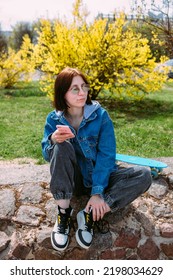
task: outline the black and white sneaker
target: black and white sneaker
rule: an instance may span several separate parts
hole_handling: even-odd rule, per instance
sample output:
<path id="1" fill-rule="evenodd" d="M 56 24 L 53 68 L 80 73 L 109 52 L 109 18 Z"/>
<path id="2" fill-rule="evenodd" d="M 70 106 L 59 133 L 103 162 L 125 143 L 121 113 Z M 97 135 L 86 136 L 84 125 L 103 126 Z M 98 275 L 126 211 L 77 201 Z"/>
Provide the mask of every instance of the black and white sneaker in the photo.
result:
<path id="1" fill-rule="evenodd" d="M 92 210 L 88 213 L 83 210 L 77 214 L 78 231 L 77 229 L 76 234 L 76 240 L 79 245 L 83 248 L 88 249 L 90 246 L 92 242 L 93 234 L 93 230 L 94 222 L 92 216 Z"/>
<path id="2" fill-rule="evenodd" d="M 56 250 L 62 251 L 66 249 L 69 243 L 69 237 L 68 237 L 70 230 L 71 216 L 73 211 L 71 207 L 71 205 L 69 208 L 65 209 L 63 209 L 58 206 L 58 213 L 55 225 L 54 226 L 51 236 L 51 241 L 52 247 Z"/>

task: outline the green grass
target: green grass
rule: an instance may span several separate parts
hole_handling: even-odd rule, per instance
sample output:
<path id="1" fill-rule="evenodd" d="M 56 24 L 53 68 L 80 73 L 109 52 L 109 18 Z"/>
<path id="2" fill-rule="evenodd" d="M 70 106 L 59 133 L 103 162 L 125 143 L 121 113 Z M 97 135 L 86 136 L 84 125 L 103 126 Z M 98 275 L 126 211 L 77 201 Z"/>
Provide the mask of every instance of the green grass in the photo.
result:
<path id="1" fill-rule="evenodd" d="M 4 96 L 5 90 L 0 91 L 0 159 L 10 159 L 28 157 L 36 159 L 41 163 L 43 162 L 40 143 L 42 138 L 45 119 L 48 112 L 52 109 L 50 100 L 46 97 L 41 95 L 37 83 L 34 88 L 33 84 L 23 89 L 20 83 L 20 87 L 16 89 L 11 90 L 11 93 L 9 95 L 9 90 L 6 90 L 7 94 Z"/>
<path id="2" fill-rule="evenodd" d="M 149 157 L 173 156 L 173 83 L 170 83 L 160 92 L 148 96 L 143 100 L 139 102 L 135 101 L 133 102 L 128 100 L 124 101 L 115 100 L 113 101 L 102 101 L 102 105 L 107 108 L 113 120 L 114 124 L 117 141 L 117 152 Z M 37 159 L 39 164 L 44 162 L 42 156 L 40 144 L 43 134 L 45 119 L 47 115 L 52 109 L 50 100 L 40 92 L 39 88 L 37 83 L 31 83 L 24 88 L 22 84 L 12 90 L 0 90 L 0 159 L 10 159 L 27 157 Z"/>
<path id="3" fill-rule="evenodd" d="M 114 123 L 117 141 L 117 152 L 130 154 L 147 157 L 162 157 L 173 156 L 173 83 L 169 82 L 162 91 L 149 95 L 144 99 L 140 101 L 128 101 L 130 100 L 122 101 L 117 100 L 113 103 L 112 101 L 107 103 L 106 107 L 109 111 Z"/>
<path id="4" fill-rule="evenodd" d="M 20 81 L 22 82 L 18 82 L 13 88 L 7 89 L 0 89 L 0 97 L 4 96 L 3 95 L 16 97 L 20 97 L 39 96 L 44 96 L 45 94 L 40 89 L 39 83 L 37 81 L 33 81 L 28 83 L 24 82 Z"/>

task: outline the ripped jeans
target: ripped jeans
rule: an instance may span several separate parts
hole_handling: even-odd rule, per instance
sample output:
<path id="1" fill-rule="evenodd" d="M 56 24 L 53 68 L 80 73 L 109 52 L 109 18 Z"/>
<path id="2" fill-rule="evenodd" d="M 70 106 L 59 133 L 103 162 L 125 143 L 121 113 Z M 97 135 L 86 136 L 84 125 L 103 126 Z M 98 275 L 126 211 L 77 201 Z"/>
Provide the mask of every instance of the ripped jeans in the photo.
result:
<path id="1" fill-rule="evenodd" d="M 60 144 L 57 143 L 53 146 L 50 152 L 50 169 L 51 177 L 50 186 L 51 192 L 55 200 L 62 199 L 71 199 L 74 194 L 82 195 L 90 192 L 90 188 L 86 188 L 83 184 L 82 176 L 79 169 L 77 165 L 76 157 L 74 149 L 71 143 L 67 141 Z M 103 196 L 104 201 L 108 204 L 112 212 L 114 212 L 124 207 L 129 204 L 133 201 L 139 196 L 148 190 L 152 182 L 151 174 L 149 170 L 144 167 L 135 166 L 127 168 L 120 167 L 115 171 L 111 173 L 108 184 L 104 191 Z"/>

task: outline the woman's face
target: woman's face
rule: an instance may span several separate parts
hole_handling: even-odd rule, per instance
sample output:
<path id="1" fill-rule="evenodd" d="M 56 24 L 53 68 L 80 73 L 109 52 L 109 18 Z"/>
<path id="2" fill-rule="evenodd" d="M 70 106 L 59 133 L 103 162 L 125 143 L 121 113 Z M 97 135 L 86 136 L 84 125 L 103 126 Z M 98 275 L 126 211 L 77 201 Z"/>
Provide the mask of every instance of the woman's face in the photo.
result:
<path id="1" fill-rule="evenodd" d="M 67 104 L 70 108 L 74 107 L 81 108 L 85 105 L 86 102 L 89 89 L 89 87 L 84 81 L 81 76 L 75 76 L 73 79 L 69 89 L 65 95 L 65 99 Z"/>

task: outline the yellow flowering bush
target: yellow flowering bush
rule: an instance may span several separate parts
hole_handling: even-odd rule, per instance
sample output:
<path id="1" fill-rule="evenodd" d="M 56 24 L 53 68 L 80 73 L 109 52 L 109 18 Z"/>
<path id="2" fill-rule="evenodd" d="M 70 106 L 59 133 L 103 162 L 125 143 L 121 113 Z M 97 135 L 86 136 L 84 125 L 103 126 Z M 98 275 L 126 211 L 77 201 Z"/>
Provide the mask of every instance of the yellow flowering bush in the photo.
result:
<path id="1" fill-rule="evenodd" d="M 20 50 L 16 54 L 11 48 L 7 54 L 1 57 L 0 66 L 1 71 L 0 76 L 0 86 L 9 87 L 15 83 L 20 78 L 22 73 L 30 73 L 34 68 L 43 72 L 41 84 L 43 91 L 47 92 L 48 96 L 52 99 L 53 95 L 53 86 L 56 75 L 65 67 L 76 67 L 83 71 L 87 76 L 90 83 L 92 98 L 97 98 L 98 95 L 124 96 L 140 98 L 145 94 L 156 91 L 161 88 L 167 76 L 154 70 L 156 65 L 154 58 L 152 58 L 150 49 L 148 44 L 148 40 L 128 26 L 124 14 L 119 14 L 115 21 L 110 22 L 106 19 L 99 19 L 90 24 L 86 24 L 84 17 L 80 17 L 80 13 L 73 13 L 75 18 L 73 23 L 69 23 L 56 20 L 52 22 L 48 20 L 41 20 L 38 35 L 38 41 L 36 45 L 31 44 L 30 39 L 25 36 L 24 42 Z M 79 9 L 81 1 L 77 0 L 77 5 L 75 9 Z"/>
<path id="2" fill-rule="evenodd" d="M 126 95 L 140 98 L 144 94 L 156 91 L 161 88 L 166 77 L 154 70 L 155 66 L 155 61 L 151 56 L 151 52 L 146 38 L 142 38 L 140 34 L 136 34 L 131 28 L 124 28 L 126 22 L 123 14 L 117 18 L 116 22 L 108 23 L 106 19 L 95 20 L 92 24 L 88 25 L 84 22 L 79 26 L 74 23 L 70 25 L 57 21 L 51 22 L 47 20 L 43 20 L 39 34 L 38 43 L 34 48 L 33 58 L 38 68 L 45 73 L 44 79 L 42 87 L 52 99 L 54 78 L 65 66 L 76 67 L 83 71 L 88 77 L 91 87 L 92 93 L 92 97 L 96 98 L 103 89 L 107 90 L 114 95 Z"/>
<path id="3" fill-rule="evenodd" d="M 27 36 L 26 38 L 25 36 L 23 44 L 20 50 L 17 52 L 10 48 L 8 49 L 8 53 L 5 53 L 1 54 L 0 59 L 0 87 L 6 88 L 10 88 L 14 86 L 20 79 L 27 80 L 28 78 L 27 74 L 34 71 L 34 66 L 33 59 L 31 59 L 33 48 L 32 43 L 31 45 L 30 40 Z"/>

